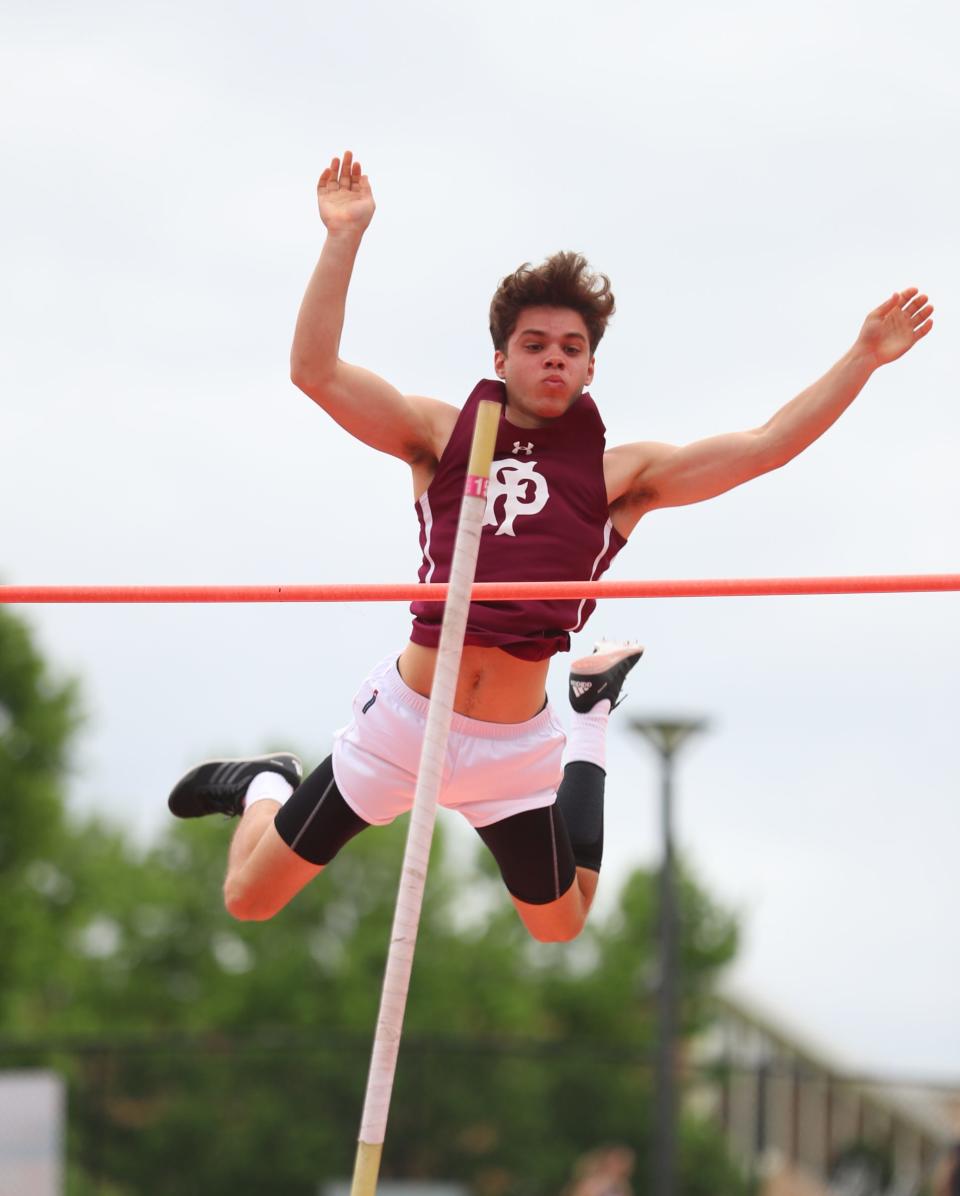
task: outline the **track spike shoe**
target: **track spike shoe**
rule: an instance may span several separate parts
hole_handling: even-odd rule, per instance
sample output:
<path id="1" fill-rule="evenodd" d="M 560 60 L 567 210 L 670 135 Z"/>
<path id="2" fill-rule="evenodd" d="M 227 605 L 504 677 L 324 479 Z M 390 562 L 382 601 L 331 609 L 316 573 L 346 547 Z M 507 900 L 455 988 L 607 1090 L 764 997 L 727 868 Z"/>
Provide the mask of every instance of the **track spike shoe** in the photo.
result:
<path id="1" fill-rule="evenodd" d="M 235 816 L 243 813 L 245 792 L 255 776 L 266 771 L 277 772 L 296 789 L 303 777 L 303 767 L 298 757 L 289 753 L 279 752 L 258 757 L 243 759 L 224 759 L 203 762 L 190 770 L 175 785 L 168 798 L 168 807 L 175 816 L 182 818 L 199 817 L 214 813 Z"/>
<path id="2" fill-rule="evenodd" d="M 611 712 L 621 701 L 620 692 L 626 676 L 643 654 L 644 649 L 641 645 L 628 641 L 610 641 L 602 640 L 597 643 L 593 654 L 574 661 L 571 665 L 569 684 L 569 697 L 572 708 L 579 713 L 589 713 L 599 701 L 609 700 Z"/>

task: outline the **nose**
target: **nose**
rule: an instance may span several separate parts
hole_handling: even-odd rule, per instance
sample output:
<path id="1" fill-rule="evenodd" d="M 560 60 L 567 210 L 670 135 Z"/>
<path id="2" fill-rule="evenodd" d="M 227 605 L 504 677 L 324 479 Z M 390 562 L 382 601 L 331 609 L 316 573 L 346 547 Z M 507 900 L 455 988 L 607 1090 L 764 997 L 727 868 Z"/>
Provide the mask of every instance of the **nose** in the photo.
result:
<path id="1" fill-rule="evenodd" d="M 547 368 L 563 370 L 565 366 L 563 355 L 558 352 L 552 352 L 547 354 L 544 360 L 544 364 Z"/>

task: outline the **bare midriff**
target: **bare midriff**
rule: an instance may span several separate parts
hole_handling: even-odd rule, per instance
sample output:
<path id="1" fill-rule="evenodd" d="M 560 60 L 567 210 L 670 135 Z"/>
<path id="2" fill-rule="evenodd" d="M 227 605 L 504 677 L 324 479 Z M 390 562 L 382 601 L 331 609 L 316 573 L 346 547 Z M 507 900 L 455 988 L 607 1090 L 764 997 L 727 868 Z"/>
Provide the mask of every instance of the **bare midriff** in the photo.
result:
<path id="1" fill-rule="evenodd" d="M 545 687 L 549 661 L 523 661 L 498 648 L 468 646 L 463 648 L 454 708 L 457 713 L 480 721 L 500 723 L 520 723 L 535 717 L 545 705 Z M 401 677 L 407 686 L 424 696 L 430 696 L 438 650 L 409 642 L 399 659 L 398 664 Z"/>

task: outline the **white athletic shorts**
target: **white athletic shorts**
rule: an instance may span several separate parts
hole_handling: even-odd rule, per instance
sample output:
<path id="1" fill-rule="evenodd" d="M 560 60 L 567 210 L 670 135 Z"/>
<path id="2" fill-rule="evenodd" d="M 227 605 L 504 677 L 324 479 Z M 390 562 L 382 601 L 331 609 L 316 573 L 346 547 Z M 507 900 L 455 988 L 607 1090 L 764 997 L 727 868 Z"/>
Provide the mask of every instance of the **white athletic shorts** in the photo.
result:
<path id="1" fill-rule="evenodd" d="M 553 805 L 561 778 L 565 733 L 549 705 L 534 718 L 519 724 L 482 722 L 454 713 L 448 740 L 439 805 L 460 811 L 474 827 L 484 827 L 521 812 Z M 377 664 L 353 698 L 353 721 L 335 734 L 332 760 L 335 783 L 347 804 L 367 823 L 388 824 L 412 807 L 429 700 L 406 686 L 399 673 L 394 655 Z"/>

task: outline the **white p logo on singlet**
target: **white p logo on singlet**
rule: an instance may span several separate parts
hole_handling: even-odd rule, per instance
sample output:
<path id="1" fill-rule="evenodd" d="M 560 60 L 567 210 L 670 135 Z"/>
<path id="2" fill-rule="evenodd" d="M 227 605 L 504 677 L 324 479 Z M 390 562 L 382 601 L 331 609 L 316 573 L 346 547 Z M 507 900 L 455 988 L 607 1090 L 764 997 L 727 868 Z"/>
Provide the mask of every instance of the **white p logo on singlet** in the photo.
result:
<path id="1" fill-rule="evenodd" d="M 535 514 L 543 510 L 550 496 L 546 478 L 536 470 L 537 461 L 521 461 L 515 457 L 492 462 L 484 525 L 498 525 L 497 506 L 502 498 L 502 519 L 495 534 L 515 536 L 514 521 L 518 516 Z"/>

